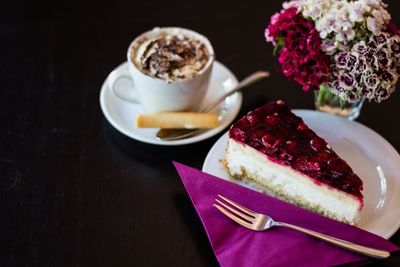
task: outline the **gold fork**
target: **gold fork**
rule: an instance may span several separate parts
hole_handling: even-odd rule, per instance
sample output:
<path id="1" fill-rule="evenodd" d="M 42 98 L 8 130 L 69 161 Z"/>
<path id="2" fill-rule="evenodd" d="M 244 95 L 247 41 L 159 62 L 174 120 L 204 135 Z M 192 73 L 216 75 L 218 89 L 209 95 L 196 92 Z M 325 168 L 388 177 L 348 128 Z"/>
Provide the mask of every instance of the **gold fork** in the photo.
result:
<path id="1" fill-rule="evenodd" d="M 258 213 L 240 205 L 231 200 L 220 195 L 218 195 L 219 199 L 217 198 L 214 200 L 219 204 L 213 204 L 218 210 L 237 223 L 249 229 L 256 231 L 264 231 L 270 229 L 271 227 L 278 226 L 289 228 L 309 235 L 315 238 L 317 238 L 339 247 L 371 257 L 380 259 L 389 257 L 390 253 L 387 251 L 364 246 L 340 239 L 323 234 L 301 227 L 281 222 L 274 221 L 272 218 L 267 215 Z"/>

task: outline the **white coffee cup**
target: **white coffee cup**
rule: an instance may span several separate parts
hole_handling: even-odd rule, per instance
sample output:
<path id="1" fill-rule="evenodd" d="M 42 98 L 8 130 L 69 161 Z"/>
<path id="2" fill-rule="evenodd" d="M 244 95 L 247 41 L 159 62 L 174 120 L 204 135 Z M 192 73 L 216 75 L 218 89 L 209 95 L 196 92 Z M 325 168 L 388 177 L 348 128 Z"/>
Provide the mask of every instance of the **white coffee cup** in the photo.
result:
<path id="1" fill-rule="evenodd" d="M 198 108 L 206 94 L 209 84 L 213 63 L 215 58 L 213 49 L 207 38 L 200 34 L 187 29 L 176 27 L 167 27 L 163 28 L 155 28 L 137 37 L 130 45 L 128 49 L 127 56 L 129 71 L 112 78 L 110 81 L 114 94 L 124 100 L 136 104 L 142 105 L 147 112 L 158 112 L 195 110 Z M 190 38 L 196 39 L 204 44 L 208 52 L 209 57 L 205 66 L 193 77 L 188 79 L 168 81 L 147 75 L 140 70 L 132 59 L 132 53 L 136 53 L 137 49 L 144 40 L 154 39 L 164 33 L 174 35 L 181 34 Z M 121 84 L 124 80 L 130 84 L 129 90 L 135 90 L 134 95 L 132 93 L 128 95 Z"/>

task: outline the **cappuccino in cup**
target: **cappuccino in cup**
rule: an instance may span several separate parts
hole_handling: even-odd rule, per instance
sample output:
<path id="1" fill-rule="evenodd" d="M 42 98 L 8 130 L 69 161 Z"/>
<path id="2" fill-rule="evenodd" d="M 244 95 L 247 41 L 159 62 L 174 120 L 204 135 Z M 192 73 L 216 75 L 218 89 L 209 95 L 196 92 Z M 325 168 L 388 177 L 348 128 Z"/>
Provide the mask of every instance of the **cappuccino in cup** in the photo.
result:
<path id="1" fill-rule="evenodd" d="M 167 27 L 163 28 L 155 28 L 137 37 L 131 44 L 128 49 L 127 56 L 129 73 L 120 75 L 111 81 L 113 90 L 116 96 L 126 101 L 142 105 L 146 111 L 151 112 L 184 111 L 196 111 L 201 103 L 208 89 L 213 63 L 215 58 L 213 49 L 207 38 L 193 31 L 187 29 L 175 27 Z M 130 89 L 135 91 L 137 98 L 128 98 L 118 90 L 118 81 L 122 79 L 129 79 L 132 85 Z"/>
<path id="2" fill-rule="evenodd" d="M 145 74 L 149 76 L 165 80 L 170 82 L 180 80 L 190 79 L 199 73 L 206 66 L 209 59 L 209 53 L 206 47 L 202 41 L 186 36 L 181 33 L 173 34 L 168 34 L 162 31 L 159 36 L 153 39 L 143 40 L 137 47 L 133 47 L 131 52 L 132 62 Z"/>

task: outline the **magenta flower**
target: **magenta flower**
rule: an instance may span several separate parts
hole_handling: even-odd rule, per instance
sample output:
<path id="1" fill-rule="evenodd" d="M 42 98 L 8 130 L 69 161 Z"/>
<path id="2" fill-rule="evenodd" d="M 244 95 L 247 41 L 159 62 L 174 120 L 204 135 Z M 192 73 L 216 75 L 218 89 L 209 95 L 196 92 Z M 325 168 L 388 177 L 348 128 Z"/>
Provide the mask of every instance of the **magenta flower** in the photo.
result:
<path id="1" fill-rule="evenodd" d="M 321 40 L 318 32 L 312 22 L 308 21 L 298 14 L 296 8 L 285 9 L 280 13 L 275 14 L 271 19 L 271 22 L 265 32 L 267 41 L 273 42 L 275 46 L 284 46 L 277 49 L 281 49 L 280 55 L 278 59 L 281 65 L 283 74 L 288 78 L 294 80 L 302 86 L 304 91 L 312 89 L 316 89 L 322 84 L 328 81 L 329 67 L 329 57 L 322 52 L 321 47 Z"/>
<path id="2" fill-rule="evenodd" d="M 325 88 L 342 100 L 352 102 L 365 98 L 371 101 L 380 102 L 388 98 L 395 90 L 400 78 L 400 33 L 386 9 L 386 5 L 380 0 L 369 1 L 357 0 L 352 1 L 344 0 L 329 0 L 325 1 L 313 0 L 294 0 L 284 5 L 283 11 L 272 16 L 270 23 L 265 31 L 266 40 L 273 43 L 275 48 L 274 53 L 279 52 L 278 60 L 281 66 L 281 71 L 285 76 L 301 85 L 304 91 L 314 89 Z"/>

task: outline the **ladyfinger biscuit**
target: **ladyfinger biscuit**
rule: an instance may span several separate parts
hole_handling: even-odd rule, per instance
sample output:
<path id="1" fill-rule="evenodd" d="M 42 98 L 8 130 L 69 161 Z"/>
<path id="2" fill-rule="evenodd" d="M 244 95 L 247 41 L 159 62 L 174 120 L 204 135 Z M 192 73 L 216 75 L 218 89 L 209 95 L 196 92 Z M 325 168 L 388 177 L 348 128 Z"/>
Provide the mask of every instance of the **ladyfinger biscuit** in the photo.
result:
<path id="1" fill-rule="evenodd" d="M 219 123 L 217 114 L 209 113 L 183 112 L 162 112 L 160 113 L 144 114 L 140 114 L 136 116 L 135 125 L 138 128 L 162 128 L 166 129 L 183 128 L 191 129 L 198 128 L 212 128 L 217 127 Z"/>

